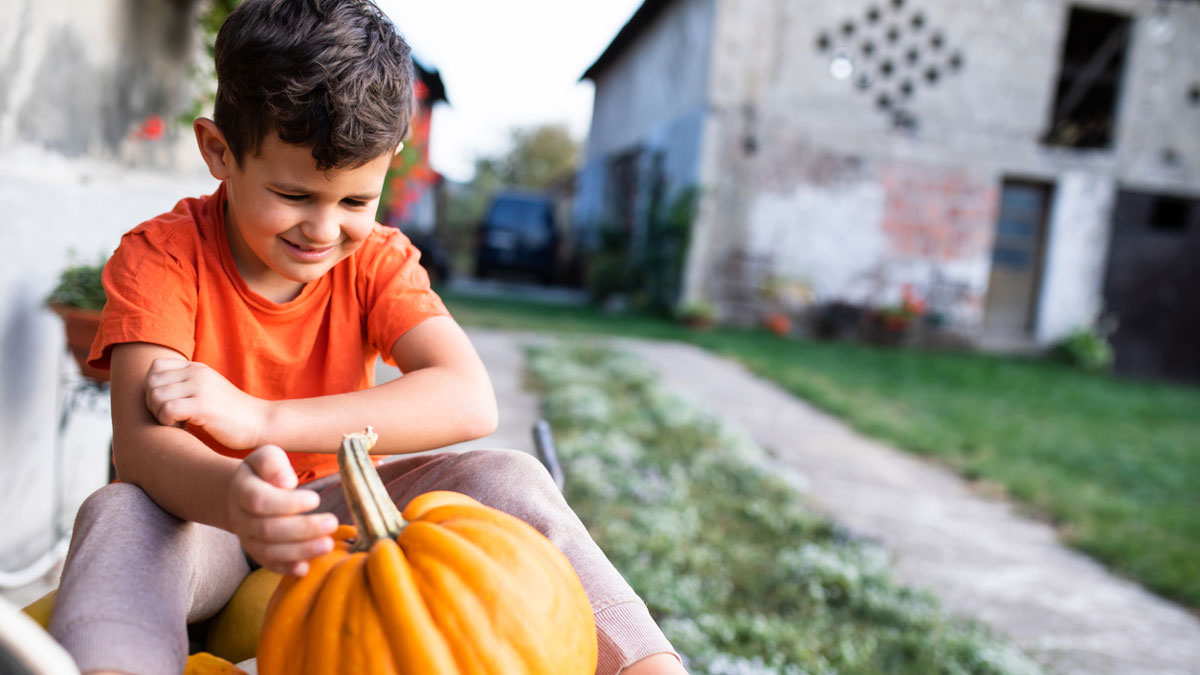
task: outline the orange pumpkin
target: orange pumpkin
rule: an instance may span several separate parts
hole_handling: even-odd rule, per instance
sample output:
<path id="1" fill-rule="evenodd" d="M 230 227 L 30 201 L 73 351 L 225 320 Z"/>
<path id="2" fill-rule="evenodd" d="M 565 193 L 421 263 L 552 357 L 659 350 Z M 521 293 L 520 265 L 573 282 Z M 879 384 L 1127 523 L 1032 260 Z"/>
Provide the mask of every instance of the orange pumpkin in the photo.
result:
<path id="1" fill-rule="evenodd" d="M 564 555 L 547 539 L 523 521 L 456 492 L 430 492 L 417 497 L 401 513 L 391 501 L 368 456 L 376 436 L 370 431 L 346 436 L 338 456 L 341 479 L 357 528 L 342 525 L 335 534 L 335 550 L 313 560 L 305 577 L 285 577 L 271 600 L 257 652 L 260 675 L 351 672 L 435 675 L 445 673 L 594 673 L 597 661 L 597 644 L 592 610 L 582 584 Z"/>

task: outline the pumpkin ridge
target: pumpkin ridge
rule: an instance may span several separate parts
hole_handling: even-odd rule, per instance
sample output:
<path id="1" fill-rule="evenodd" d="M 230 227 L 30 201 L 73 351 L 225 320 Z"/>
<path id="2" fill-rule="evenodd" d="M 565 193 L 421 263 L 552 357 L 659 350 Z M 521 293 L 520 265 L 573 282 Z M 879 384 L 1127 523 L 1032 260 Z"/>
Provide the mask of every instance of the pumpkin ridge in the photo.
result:
<path id="1" fill-rule="evenodd" d="M 439 631 L 453 647 L 456 660 L 461 673 L 486 675 L 489 671 L 484 656 L 496 661 L 497 648 L 503 649 L 507 661 L 512 662 L 511 645 L 500 644 L 490 627 L 490 612 L 456 571 L 436 556 L 425 556 L 418 559 L 409 559 L 413 572 L 431 610 L 432 619 Z M 483 616 L 483 621 L 471 621 L 465 615 Z M 507 666 L 494 671 L 498 673 L 513 672 L 512 668 Z"/>
<path id="2" fill-rule="evenodd" d="M 365 653 L 365 668 L 362 672 L 377 675 L 397 674 L 397 660 L 393 649 L 383 628 L 382 617 L 378 605 L 370 593 L 362 592 L 363 603 L 361 608 L 362 618 L 362 643 L 371 647 L 360 651 Z M 361 588 L 366 589 L 366 585 L 362 583 Z M 336 669 L 326 672 L 340 672 Z"/>
<path id="3" fill-rule="evenodd" d="M 518 597 L 530 599 L 525 611 L 540 615 L 558 617 L 562 626 L 574 625 L 568 618 L 581 614 L 592 615 L 593 611 L 588 597 L 576 572 L 559 550 L 543 537 L 539 539 L 542 546 L 531 548 L 520 532 L 495 522 L 464 519 L 459 519 L 447 528 L 450 532 L 471 542 L 488 559 L 497 560 L 510 556 L 534 557 L 535 563 L 526 567 L 536 568 L 536 573 L 521 576 L 522 592 Z M 574 644 L 571 654 L 591 654 L 593 659 L 598 655 L 597 635 L 590 625 L 588 631 L 562 632 L 559 639 Z M 550 653 L 562 653 L 558 649 L 547 645 Z M 549 666 L 562 668 L 565 664 L 552 662 Z"/>
<path id="4" fill-rule="evenodd" d="M 524 618 L 539 614 L 528 610 L 538 602 L 529 584 L 541 581 L 545 577 L 537 564 L 524 564 L 519 570 L 503 566 L 490 556 L 473 540 L 445 527 L 417 520 L 408 527 L 403 538 L 411 548 L 410 558 L 415 569 L 426 571 L 428 581 L 429 564 L 437 565 L 452 574 L 482 607 L 491 641 L 499 645 L 518 646 L 513 667 L 505 667 L 500 672 L 508 672 L 514 669 L 538 671 L 557 664 L 547 664 L 544 652 L 544 638 L 532 631 Z M 521 543 L 502 528 L 485 525 L 486 531 L 480 534 L 496 542 L 503 541 L 508 551 L 505 555 L 506 562 L 525 562 L 520 555 Z M 451 592 L 443 594 L 457 602 L 459 595 Z M 506 658 L 512 652 L 506 650 Z"/>
<path id="5" fill-rule="evenodd" d="M 443 636 L 435 629 L 429 608 L 416 583 L 410 566 L 401 548 L 393 539 L 379 540 L 373 545 L 368 560 L 368 573 L 369 585 L 378 607 L 384 629 L 396 657 L 398 670 L 407 673 L 435 674 L 456 672 L 452 651 Z"/>
<path id="6" fill-rule="evenodd" d="M 495 508 L 480 504 L 480 508 L 455 505 L 440 506 L 425 513 L 420 522 L 432 522 L 448 527 L 453 527 L 452 521 L 460 520 L 489 522 L 520 538 L 523 543 L 539 554 L 539 558 L 545 561 L 566 578 L 573 578 L 578 582 L 578 575 L 557 546 L 528 523 L 517 517 Z"/>
<path id="7" fill-rule="evenodd" d="M 317 673 L 331 673 L 337 671 L 337 658 L 341 651 L 341 628 L 345 619 L 345 606 L 344 599 L 353 584 L 361 579 L 366 560 L 366 554 L 356 553 L 348 556 L 332 569 L 320 590 L 309 618 L 305 623 L 307 627 L 307 643 L 304 647 L 305 658 L 303 664 L 306 671 Z"/>
<path id="8" fill-rule="evenodd" d="M 298 634 L 302 631 L 320 588 L 326 580 L 326 572 L 349 553 L 343 549 L 336 549 L 311 561 L 308 573 L 287 586 L 286 593 L 281 593 L 284 588 L 277 589 L 275 596 L 279 601 L 273 605 L 264 622 L 257 652 L 260 671 L 263 675 L 289 675 L 297 671 L 288 666 L 296 650 L 290 648 Z"/>

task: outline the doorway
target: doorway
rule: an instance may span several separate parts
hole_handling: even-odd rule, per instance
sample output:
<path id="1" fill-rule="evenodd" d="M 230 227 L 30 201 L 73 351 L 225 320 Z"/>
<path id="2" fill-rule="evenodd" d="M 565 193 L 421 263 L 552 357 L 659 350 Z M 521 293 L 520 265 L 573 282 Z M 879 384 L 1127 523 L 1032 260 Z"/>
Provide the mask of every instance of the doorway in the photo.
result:
<path id="1" fill-rule="evenodd" d="M 1053 185 L 1034 181 L 1009 179 L 1004 181 L 992 253 L 992 262 L 985 305 L 984 332 L 990 339 L 1013 340 L 1026 340 L 1032 337 L 1035 326 L 1042 279 L 1044 252 L 1049 213 L 1053 195 Z"/>

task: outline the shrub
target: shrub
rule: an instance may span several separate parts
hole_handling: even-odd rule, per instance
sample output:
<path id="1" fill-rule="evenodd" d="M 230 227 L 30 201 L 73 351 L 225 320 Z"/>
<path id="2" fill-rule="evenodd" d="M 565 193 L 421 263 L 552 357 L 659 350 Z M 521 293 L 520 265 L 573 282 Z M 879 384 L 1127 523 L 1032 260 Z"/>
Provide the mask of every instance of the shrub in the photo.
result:
<path id="1" fill-rule="evenodd" d="M 1053 352 L 1058 359 L 1072 366 L 1089 371 L 1107 371 L 1112 367 L 1114 360 L 1113 350 L 1106 336 L 1094 329 L 1082 328 L 1077 330 L 1055 345 Z"/>

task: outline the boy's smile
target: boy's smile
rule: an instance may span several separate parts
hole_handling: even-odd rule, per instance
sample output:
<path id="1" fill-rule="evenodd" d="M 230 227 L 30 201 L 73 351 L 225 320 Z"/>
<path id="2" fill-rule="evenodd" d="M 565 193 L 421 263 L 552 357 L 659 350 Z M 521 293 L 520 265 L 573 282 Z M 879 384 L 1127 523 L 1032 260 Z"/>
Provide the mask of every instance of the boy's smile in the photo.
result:
<path id="1" fill-rule="evenodd" d="M 265 137 L 257 154 L 246 154 L 239 167 L 226 148 L 212 174 L 226 183 L 226 231 L 237 269 L 251 290 L 274 302 L 286 302 L 297 297 L 306 283 L 318 279 L 339 262 L 350 256 L 372 231 L 381 188 L 393 155 L 386 153 L 357 168 L 319 171 L 309 148 L 285 143 L 274 132 Z"/>

